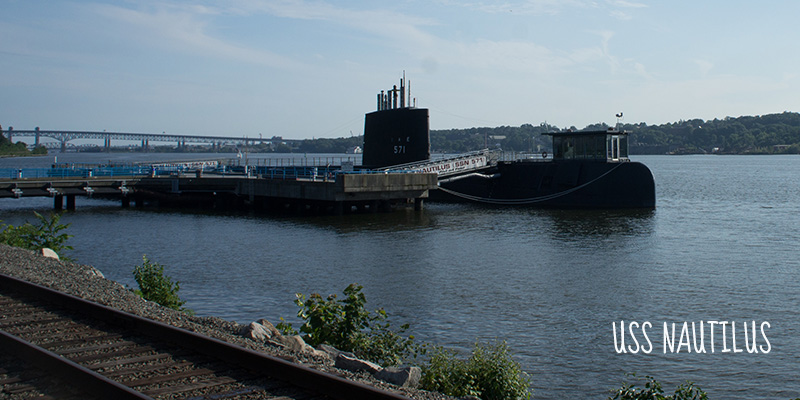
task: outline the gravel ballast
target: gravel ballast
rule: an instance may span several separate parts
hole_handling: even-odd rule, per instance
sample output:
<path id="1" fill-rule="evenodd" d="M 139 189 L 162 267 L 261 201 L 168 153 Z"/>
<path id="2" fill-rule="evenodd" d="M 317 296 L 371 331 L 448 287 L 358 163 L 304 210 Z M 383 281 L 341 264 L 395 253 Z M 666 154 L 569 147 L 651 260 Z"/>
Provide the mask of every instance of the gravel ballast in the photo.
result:
<path id="1" fill-rule="evenodd" d="M 100 272 L 93 267 L 44 257 L 36 252 L 0 244 L 0 273 L 35 283 L 124 311 L 242 346 L 254 350 L 279 357 L 291 359 L 298 363 L 321 371 L 332 372 L 340 376 L 404 395 L 416 399 L 424 400 L 453 399 L 442 394 L 400 387 L 380 381 L 365 373 L 355 373 L 335 368 L 330 359 L 260 343 L 238 336 L 242 326 L 237 323 L 214 317 L 205 317 L 191 316 L 144 300 L 119 283 L 104 278 Z"/>

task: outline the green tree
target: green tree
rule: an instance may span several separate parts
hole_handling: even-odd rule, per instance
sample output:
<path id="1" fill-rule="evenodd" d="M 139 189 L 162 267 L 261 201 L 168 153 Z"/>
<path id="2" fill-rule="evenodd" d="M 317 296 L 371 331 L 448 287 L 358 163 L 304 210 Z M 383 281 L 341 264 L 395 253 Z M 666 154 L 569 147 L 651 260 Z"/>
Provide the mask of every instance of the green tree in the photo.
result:
<path id="1" fill-rule="evenodd" d="M 182 307 L 186 302 L 180 299 L 178 292 L 180 289 L 180 282 L 172 282 L 171 278 L 165 275 L 164 270 L 164 266 L 149 260 L 146 255 L 142 255 L 143 263 L 141 266 L 135 266 L 133 274 L 140 289 L 133 291 L 138 295 L 147 300 L 155 302 L 165 307 L 189 313 L 193 313 L 189 309 Z"/>
<path id="2" fill-rule="evenodd" d="M 31 154 L 36 155 L 44 155 L 48 154 L 48 151 L 46 147 L 41 145 L 37 146 L 36 146 L 31 153 Z"/>
<path id="3" fill-rule="evenodd" d="M 297 315 L 305 321 L 300 328 L 304 341 L 313 346 L 325 343 L 344 351 L 350 351 L 362 357 L 385 366 L 401 364 L 405 361 L 416 357 L 421 348 L 415 344 L 413 336 L 402 335 L 408 328 L 408 324 L 401 325 L 397 330 L 393 329 L 385 310 L 379 309 L 372 313 L 366 309 L 366 297 L 362 292 L 363 286 L 353 283 L 343 290 L 344 299 L 340 301 L 334 293 L 325 298 L 317 293 L 313 293 L 307 297 L 297 292 L 295 302 L 300 308 Z M 282 319 L 277 328 L 288 334 L 297 334 L 292 326 Z"/>
<path id="4" fill-rule="evenodd" d="M 499 341 L 494 343 L 476 343 L 469 358 L 465 359 L 459 358 L 456 352 L 439 347 L 433 349 L 429 362 L 423 366 L 423 372 L 420 384 L 423 389 L 435 391 L 452 396 L 477 396 L 484 400 L 519 399 L 531 399 L 530 376 L 523 371 L 518 363 L 513 360 L 506 342 Z"/>
<path id="5" fill-rule="evenodd" d="M 608 397 L 609 400 L 708 400 L 707 394 L 702 390 L 691 382 L 687 382 L 679 386 L 672 395 L 664 395 L 664 391 L 660 383 L 650 376 L 645 376 L 644 388 L 637 388 L 635 384 L 623 383 L 622 387 L 612 392 L 612 396 Z M 630 374 L 635 380 L 637 375 Z"/>
<path id="6" fill-rule="evenodd" d="M 23 225 L 15 226 L 4 224 L 0 225 L 0 243 L 4 243 L 9 245 L 34 250 L 38 250 L 44 248 L 48 248 L 56 252 L 61 259 L 70 260 L 61 253 L 65 250 L 71 250 L 74 248 L 64 243 L 73 236 L 62 232 L 62 231 L 68 228 L 71 224 L 61 224 L 60 221 L 62 214 L 58 213 L 51 213 L 49 218 L 42 215 L 37 212 L 33 212 L 39 222 L 35 225 L 26 221 Z"/>

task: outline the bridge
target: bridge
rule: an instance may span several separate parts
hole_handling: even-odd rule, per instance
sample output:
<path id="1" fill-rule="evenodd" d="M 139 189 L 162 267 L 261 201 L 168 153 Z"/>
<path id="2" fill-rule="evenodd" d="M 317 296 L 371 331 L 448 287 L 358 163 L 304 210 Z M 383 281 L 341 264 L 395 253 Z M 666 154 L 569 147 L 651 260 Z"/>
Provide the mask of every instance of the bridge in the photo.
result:
<path id="1" fill-rule="evenodd" d="M 33 130 L 14 130 L 12 126 L 0 132 L 13 142 L 14 137 L 23 137 L 34 138 L 34 146 L 44 145 L 49 148 L 53 148 L 40 140 L 45 137 L 53 139 L 58 142 L 58 147 L 62 152 L 66 151 L 68 141 L 79 139 L 87 139 L 102 140 L 104 149 L 108 150 L 112 144 L 112 140 L 119 141 L 129 141 L 140 142 L 143 149 L 147 151 L 152 142 L 169 143 L 176 143 L 178 150 L 182 150 L 187 144 L 206 144 L 218 149 L 226 145 L 246 146 L 263 143 L 270 144 L 276 142 L 291 144 L 300 140 L 284 139 L 280 137 L 262 138 L 186 135 L 161 133 L 163 134 L 139 133 L 78 131 L 56 130 L 41 130 L 37 127 Z"/>

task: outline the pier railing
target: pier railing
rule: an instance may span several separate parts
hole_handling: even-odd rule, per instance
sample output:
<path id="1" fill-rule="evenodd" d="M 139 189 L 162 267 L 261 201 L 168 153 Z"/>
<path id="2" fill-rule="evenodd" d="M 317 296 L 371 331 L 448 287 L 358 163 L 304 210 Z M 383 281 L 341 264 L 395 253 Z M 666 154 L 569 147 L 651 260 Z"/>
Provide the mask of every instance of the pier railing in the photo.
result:
<path id="1" fill-rule="evenodd" d="M 242 166 L 222 167 L 208 170 L 188 168 L 177 166 L 134 166 L 132 167 L 53 168 L 0 168 L 0 179 L 35 179 L 52 178 L 56 179 L 71 178 L 116 177 L 141 177 L 192 176 L 204 175 L 215 176 L 246 176 L 273 179 L 310 179 L 315 180 L 334 179 L 337 174 L 385 174 L 387 171 L 376 171 L 361 169 L 350 171 L 344 171 L 337 166 L 323 167 L 295 166 Z"/>

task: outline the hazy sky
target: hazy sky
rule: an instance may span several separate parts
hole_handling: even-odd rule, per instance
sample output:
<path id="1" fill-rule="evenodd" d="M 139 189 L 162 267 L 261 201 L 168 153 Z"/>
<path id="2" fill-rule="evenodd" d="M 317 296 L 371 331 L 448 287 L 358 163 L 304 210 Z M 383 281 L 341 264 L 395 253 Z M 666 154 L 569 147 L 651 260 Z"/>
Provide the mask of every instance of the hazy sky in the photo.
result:
<path id="1" fill-rule="evenodd" d="M 404 70 L 419 107 L 430 108 L 431 129 L 549 123 L 562 127 L 615 122 L 615 113 L 624 112 L 624 122 L 656 124 L 694 118 L 709 119 L 800 110 L 800 1 L 656 1 L 512 0 L 501 2 L 438 0 L 352 1 L 261 0 L 195 1 L 167 0 L 115 1 L 0 0 L 0 125 L 17 129 L 54 129 L 239 136 L 301 138 L 361 135 L 365 114 L 376 108 L 376 94 L 398 83 Z"/>

